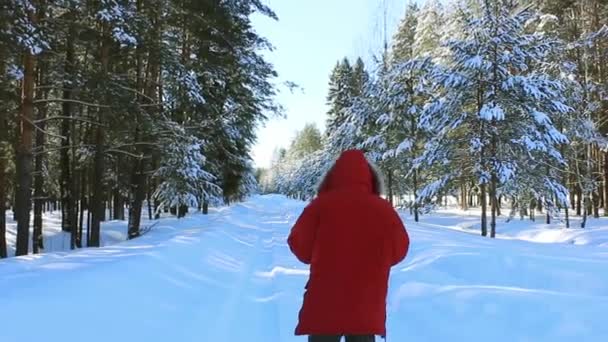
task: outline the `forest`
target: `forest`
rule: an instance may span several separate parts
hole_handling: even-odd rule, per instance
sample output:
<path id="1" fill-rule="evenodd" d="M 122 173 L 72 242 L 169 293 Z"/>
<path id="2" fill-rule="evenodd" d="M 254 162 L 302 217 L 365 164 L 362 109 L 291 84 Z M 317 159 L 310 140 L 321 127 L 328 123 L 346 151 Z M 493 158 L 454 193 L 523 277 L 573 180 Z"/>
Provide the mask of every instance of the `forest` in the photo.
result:
<path id="1" fill-rule="evenodd" d="M 191 207 L 207 211 L 208 207 L 238 201 L 255 189 L 255 173 L 249 151 L 255 140 L 255 128 L 270 116 L 281 115 L 282 109 L 274 100 L 276 71 L 262 56 L 262 51 L 272 49 L 271 44 L 255 32 L 250 19 L 254 13 L 276 19 L 276 14 L 259 0 L 92 0 L 88 1 L 7 0 L 0 2 L 0 258 L 7 256 L 6 209 L 12 209 L 17 231 L 15 255 L 22 255 L 43 250 L 43 211 L 61 210 L 61 229 L 70 234 L 71 249 L 100 245 L 100 223 L 110 219 L 128 220 L 128 239 L 140 236 L 142 216 L 153 217 L 166 210 L 182 217 Z"/>
<path id="2" fill-rule="evenodd" d="M 271 168 L 262 172 L 260 180 L 263 191 L 283 193 L 297 199 L 309 199 L 315 196 L 318 179 L 330 168 L 337 153 L 348 148 L 363 148 L 384 174 L 388 192 L 387 197 L 394 205 L 409 209 L 415 220 L 453 198 L 462 209 L 479 208 L 481 235 L 495 237 L 498 216 L 535 219 L 537 211 L 546 224 L 556 220 L 569 228 L 571 216 L 582 217 L 581 228 L 586 226 L 588 217 L 608 216 L 608 66 L 608 3 L 600 0 L 468 0 L 442 1 L 432 0 L 420 5 L 410 3 L 392 40 L 386 41 L 384 51 L 371 63 L 346 58 L 338 61 L 329 78 L 328 117 L 324 134 L 312 124 L 300 131 L 289 148 L 276 151 Z"/>

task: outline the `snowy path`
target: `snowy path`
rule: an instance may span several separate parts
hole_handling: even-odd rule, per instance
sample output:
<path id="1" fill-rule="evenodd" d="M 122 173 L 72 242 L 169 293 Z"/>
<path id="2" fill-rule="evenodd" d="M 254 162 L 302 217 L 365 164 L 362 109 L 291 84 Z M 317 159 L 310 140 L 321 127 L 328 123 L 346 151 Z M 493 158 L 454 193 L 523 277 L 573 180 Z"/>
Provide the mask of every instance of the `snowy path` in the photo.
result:
<path id="1" fill-rule="evenodd" d="M 85 250 L 71 254 L 51 254 L 0 261 L 0 342 L 59 341 L 111 341 L 306 341 L 292 336 L 308 270 L 291 256 L 285 242 L 290 227 L 304 204 L 274 196 L 256 198 L 246 203 L 217 211 L 206 217 L 197 215 L 181 220 L 165 219 L 153 233 L 133 241 L 96 250 Z M 518 241 L 485 239 L 453 230 L 406 223 L 413 242 L 408 260 L 393 269 L 389 299 L 388 341 L 572 341 L 605 341 L 608 331 L 605 318 L 608 314 L 608 247 L 541 244 Z"/>

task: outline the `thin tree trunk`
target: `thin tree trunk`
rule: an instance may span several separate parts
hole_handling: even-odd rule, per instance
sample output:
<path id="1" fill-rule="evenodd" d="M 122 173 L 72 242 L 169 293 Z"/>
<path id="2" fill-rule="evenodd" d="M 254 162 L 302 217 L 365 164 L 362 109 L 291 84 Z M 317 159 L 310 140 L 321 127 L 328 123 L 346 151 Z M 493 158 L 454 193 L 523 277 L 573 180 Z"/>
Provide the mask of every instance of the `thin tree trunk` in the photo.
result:
<path id="1" fill-rule="evenodd" d="M 120 189 L 118 184 L 117 183 L 115 189 L 114 187 L 113 196 L 113 209 L 114 213 L 113 215 L 115 220 L 124 220 L 124 198 L 120 192 Z"/>
<path id="2" fill-rule="evenodd" d="M 77 238 L 74 243 L 80 248 L 82 247 L 82 235 L 84 223 L 84 213 L 87 202 L 86 198 L 87 190 L 86 186 L 87 182 L 86 177 L 86 169 L 81 169 L 80 200 L 80 216 L 79 223 L 78 234 Z M 87 233 L 87 246 L 88 244 L 88 231 Z"/>
<path id="3" fill-rule="evenodd" d="M 462 182 L 461 187 L 461 209 L 464 211 L 468 210 L 469 208 L 467 189 L 466 182 Z"/>
<path id="4" fill-rule="evenodd" d="M 417 169 L 415 169 L 413 175 L 413 181 L 414 201 L 413 206 L 414 212 L 414 216 L 415 222 L 419 222 L 419 211 L 417 199 L 418 185 L 418 174 Z"/>
<path id="5" fill-rule="evenodd" d="M 531 221 L 535 222 L 536 204 L 537 200 L 536 199 L 532 199 L 530 202 L 530 209 L 529 214 Z"/>
<path id="6" fill-rule="evenodd" d="M 32 155 L 34 108 L 34 97 L 36 58 L 30 51 L 26 51 L 24 61 L 24 75 L 22 83 L 22 96 L 21 111 L 18 123 L 18 129 L 19 133 L 16 154 L 17 195 L 16 204 L 18 216 L 17 219 L 17 231 L 16 256 L 27 255 L 28 251 L 30 222 L 32 174 Z M 30 20 L 35 26 L 37 23 L 37 16 L 34 9 L 28 10 Z"/>
<path id="7" fill-rule="evenodd" d="M 497 216 L 501 216 L 502 215 L 501 211 L 502 207 L 502 194 L 500 197 L 499 195 L 497 201 L 498 199 L 497 212 Z"/>
<path id="8" fill-rule="evenodd" d="M 151 182 L 149 178 L 146 182 L 146 193 L 148 212 L 148 218 L 150 221 L 153 220 L 154 216 L 153 215 L 153 208 L 150 184 Z"/>
<path id="9" fill-rule="evenodd" d="M 3 145 L 3 141 L 0 140 L 0 258 L 7 258 L 6 231 L 6 174 L 5 172 L 7 156 L 8 153 L 5 149 Z M 0 116 L 0 134 L 4 133 L 3 122 L 4 118 Z"/>
<path id="10" fill-rule="evenodd" d="M 484 183 L 480 185 L 480 192 L 481 214 L 481 235 L 485 237 L 486 235 L 487 237 L 487 207 L 486 188 L 486 184 Z"/>
<path id="11" fill-rule="evenodd" d="M 98 247 L 101 245 L 100 236 L 100 230 L 104 215 L 104 186 L 103 182 L 105 175 L 105 130 L 102 123 L 106 121 L 109 114 L 108 110 L 101 107 L 98 111 L 98 116 L 97 120 L 99 124 L 96 128 L 95 137 L 94 177 L 93 178 L 93 193 L 90 206 L 91 216 L 90 237 L 90 242 L 89 246 Z M 102 30 L 101 64 L 104 82 L 107 82 L 109 78 L 109 57 L 111 40 L 109 36 L 110 30 L 108 23 L 102 23 Z M 104 99 L 108 103 L 110 95 L 106 89 Z"/>
<path id="12" fill-rule="evenodd" d="M 39 250 L 44 248 L 42 231 L 43 225 L 42 213 L 44 204 L 44 188 L 43 165 L 45 138 L 44 131 L 46 127 L 44 119 L 46 119 L 48 108 L 44 103 L 38 110 L 39 129 L 36 130 L 35 139 L 36 152 L 34 178 L 34 217 L 32 243 L 33 253 L 35 254 L 39 253 Z M 45 84 L 44 79 L 44 74 L 46 71 L 41 62 L 40 64 L 38 74 L 38 84 Z M 46 93 L 42 92 L 45 94 L 40 94 L 42 98 L 46 98 Z"/>
<path id="13" fill-rule="evenodd" d="M 388 168 L 388 174 L 387 172 L 388 178 L 388 199 L 390 204 L 393 205 L 393 184 L 392 169 L 390 168 Z"/>
<path id="14" fill-rule="evenodd" d="M 18 218 L 18 211 L 19 209 L 17 207 L 17 185 L 13 186 L 12 195 L 12 203 L 13 217 L 13 221 L 17 222 Z M 15 151 L 16 153 L 16 144 L 14 149 Z M 16 154 L 15 157 L 16 159 Z"/>
<path id="15" fill-rule="evenodd" d="M 580 186 L 580 185 L 577 184 L 576 189 L 576 214 L 577 216 L 581 216 L 582 208 L 582 190 Z"/>
<path id="16" fill-rule="evenodd" d="M 131 182 L 131 193 L 133 193 L 129 207 L 128 239 L 132 239 L 140 236 L 140 226 L 143 202 L 145 198 L 145 161 L 141 156 L 134 165 Z"/>
<path id="17" fill-rule="evenodd" d="M 8 112 L 0 107 L 0 258 L 4 258 L 8 257 L 6 239 L 6 220 L 7 178 L 6 169 L 8 164 L 9 154 L 8 145 L 5 140 L 8 136 Z M 0 77 L 5 74 L 6 65 L 5 61 L 4 52 L 0 48 Z M 1 92 L 0 95 L 4 95 Z"/>
<path id="18" fill-rule="evenodd" d="M 594 191 L 592 195 L 593 211 L 593 217 L 595 218 L 599 218 L 599 202 L 600 200 L 598 191 Z"/>
<path id="19" fill-rule="evenodd" d="M 62 114 L 64 118 L 61 124 L 61 134 L 64 138 L 61 141 L 60 162 L 61 167 L 60 184 L 62 211 L 62 230 L 68 232 L 74 232 L 76 224 L 76 217 L 75 198 L 72 192 L 74 179 L 71 172 L 70 151 L 70 145 L 73 143 L 72 138 L 73 133 L 71 129 L 72 128 L 73 104 L 68 101 L 62 102 Z M 64 67 L 65 78 L 63 84 L 63 98 L 69 100 L 73 97 L 73 84 L 72 80 L 74 73 L 75 58 L 74 47 L 74 40 L 76 35 L 74 25 L 70 24 L 69 29 L 69 33 L 66 37 L 66 57 Z M 70 13 L 67 18 L 72 18 L 74 14 Z"/>
<path id="20" fill-rule="evenodd" d="M 113 203 L 112 199 L 113 197 L 111 191 L 108 190 L 106 194 L 107 195 L 106 204 L 107 218 L 110 222 L 111 221 L 116 218 L 113 217 Z"/>
<path id="21" fill-rule="evenodd" d="M 94 160 L 94 176 L 92 181 L 93 189 L 92 199 L 88 209 L 91 213 L 90 240 L 89 246 L 94 247 L 100 247 L 100 226 L 102 219 L 102 213 L 104 209 L 103 204 L 103 194 L 104 160 L 104 132 L 100 125 L 96 129 L 95 142 L 96 150 Z"/>
<path id="22" fill-rule="evenodd" d="M 589 198 L 588 200 L 588 196 L 585 196 L 584 202 L 583 217 L 581 223 L 581 228 L 583 228 L 583 230 L 586 226 L 587 219 L 590 205 L 588 204 Z"/>
<path id="23" fill-rule="evenodd" d="M 114 185 L 113 194 L 113 209 L 114 213 L 113 216 L 115 220 L 124 220 L 124 198 L 120 191 L 121 182 L 119 181 L 120 177 L 120 167 L 123 163 L 123 159 L 121 155 L 117 156 L 117 161 L 115 171 L 117 179 Z"/>
<path id="24" fill-rule="evenodd" d="M 569 213 L 569 209 L 566 205 L 565 210 L 565 216 L 566 224 L 566 228 L 570 228 L 570 222 Z"/>
<path id="25" fill-rule="evenodd" d="M 496 218 L 498 209 L 497 190 L 497 183 L 498 181 L 495 173 L 492 173 L 491 178 L 490 192 L 491 208 L 491 220 L 490 229 L 491 227 L 490 236 L 491 238 L 495 238 L 496 234 Z"/>

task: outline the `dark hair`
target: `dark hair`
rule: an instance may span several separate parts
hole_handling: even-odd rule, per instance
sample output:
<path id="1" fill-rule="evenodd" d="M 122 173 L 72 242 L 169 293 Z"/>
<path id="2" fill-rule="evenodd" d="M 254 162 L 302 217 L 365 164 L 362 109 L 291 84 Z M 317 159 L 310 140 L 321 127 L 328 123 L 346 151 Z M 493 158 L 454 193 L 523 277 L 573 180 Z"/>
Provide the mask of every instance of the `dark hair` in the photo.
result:
<path id="1" fill-rule="evenodd" d="M 379 196 L 383 193 L 384 189 L 383 178 L 380 173 L 378 169 L 373 165 L 369 163 L 368 163 L 372 179 L 372 189 L 373 193 Z"/>

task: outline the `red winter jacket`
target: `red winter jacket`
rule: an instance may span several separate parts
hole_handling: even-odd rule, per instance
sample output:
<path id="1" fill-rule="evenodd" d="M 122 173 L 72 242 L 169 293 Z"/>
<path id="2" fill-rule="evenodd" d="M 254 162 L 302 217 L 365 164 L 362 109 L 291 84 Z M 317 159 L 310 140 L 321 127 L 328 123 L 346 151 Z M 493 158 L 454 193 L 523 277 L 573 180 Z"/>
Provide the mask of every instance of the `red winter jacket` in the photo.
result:
<path id="1" fill-rule="evenodd" d="M 378 195 L 373 173 L 362 152 L 353 150 L 342 154 L 322 184 L 318 197 L 307 206 L 293 228 L 288 239 L 289 246 L 299 260 L 310 265 L 310 276 L 299 317 L 299 323 L 295 331 L 296 335 L 385 335 L 386 300 L 390 268 L 404 259 L 409 248 L 409 237 L 401 220 L 392 206 Z"/>

